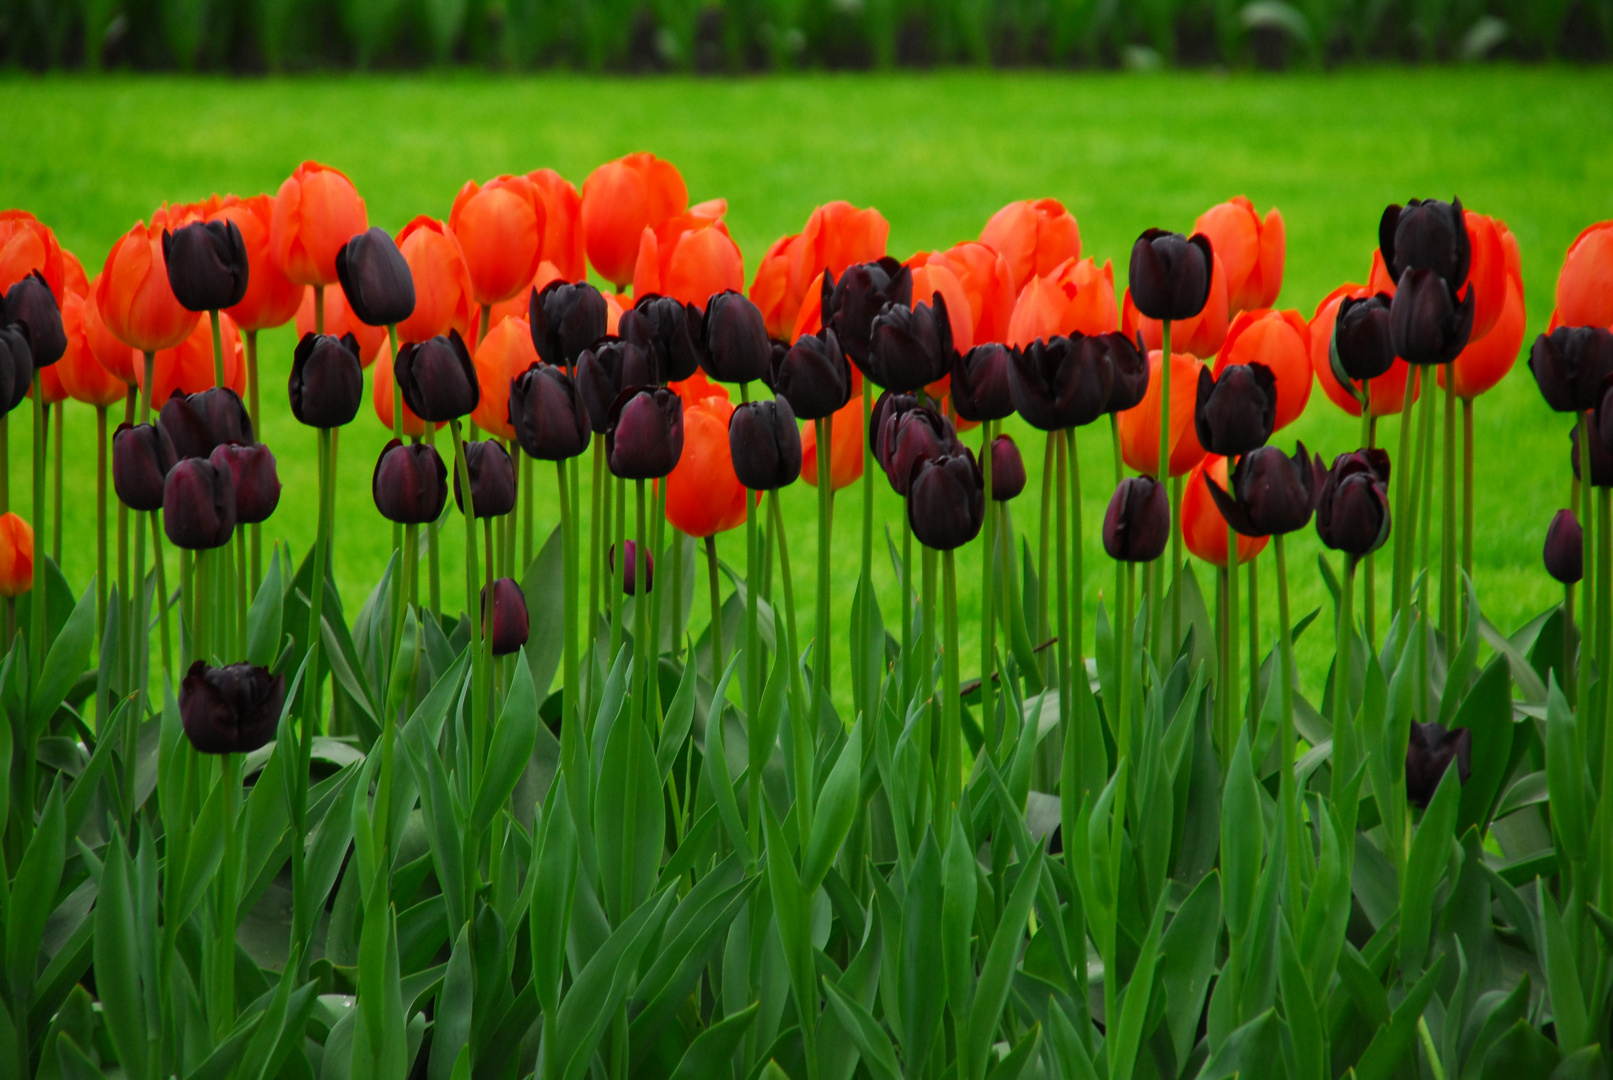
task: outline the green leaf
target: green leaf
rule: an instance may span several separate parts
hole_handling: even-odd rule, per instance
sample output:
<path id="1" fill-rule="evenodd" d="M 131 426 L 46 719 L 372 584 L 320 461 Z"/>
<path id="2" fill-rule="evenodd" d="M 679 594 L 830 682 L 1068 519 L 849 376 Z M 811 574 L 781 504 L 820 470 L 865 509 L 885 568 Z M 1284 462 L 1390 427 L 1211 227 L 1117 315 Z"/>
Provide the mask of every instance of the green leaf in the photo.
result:
<path id="1" fill-rule="evenodd" d="M 1159 977 L 1165 996 L 1165 1019 L 1176 1061 L 1185 1064 L 1197 1038 L 1197 1030 L 1210 980 L 1215 971 L 1215 952 L 1221 924 L 1221 891 L 1219 873 L 1212 871 L 1203 878 L 1179 908 L 1162 938 Z"/>
<path id="2" fill-rule="evenodd" d="M 624 716 L 614 726 L 607 743 L 595 795 L 594 821 L 604 904 L 613 924 L 617 924 L 640 905 L 653 889 L 664 844 L 665 814 L 659 775 L 650 741 L 643 722 L 633 716 Z"/>
<path id="3" fill-rule="evenodd" d="M 840 753 L 819 794 L 808 843 L 802 861 L 802 886 L 809 892 L 815 891 L 822 883 L 846 839 L 861 807 L 861 783 L 865 722 L 858 722 L 844 742 Z"/>
<path id="4" fill-rule="evenodd" d="M 721 1075 L 731 1068 L 732 1058 L 757 1018 L 760 1001 L 747 1008 L 721 1020 L 702 1031 L 688 1046 L 671 1076 L 671 1080 L 704 1080 Z"/>
<path id="5" fill-rule="evenodd" d="M 1520 1080 L 1524 1077 L 1549 1077 L 1562 1060 L 1560 1050 L 1524 1019 L 1520 1019 L 1488 1048 L 1485 1054 L 1480 1074 L 1481 1080 Z"/>
<path id="6" fill-rule="evenodd" d="M 533 684 L 526 664 L 518 662 L 493 734 L 480 789 L 476 793 L 471 822 L 474 835 L 484 835 L 499 811 L 506 805 L 529 762 L 536 744 L 538 717 L 537 702 Z"/>
<path id="7" fill-rule="evenodd" d="M 1251 1078 L 1265 1076 L 1279 1056 L 1279 1029 L 1274 1009 L 1267 1009 L 1255 1018 L 1230 1032 L 1219 1050 L 1211 1055 L 1197 1074 L 1196 1080 L 1230 1080 L 1234 1077 Z"/>
<path id="8" fill-rule="evenodd" d="M 96 991 L 103 1005 L 103 1021 L 122 1068 L 131 1080 L 144 1080 L 147 1076 L 147 1024 L 140 984 L 140 933 L 150 928 L 136 926 L 137 909 L 131 885 L 131 864 L 120 836 L 114 833 L 106 851 L 94 918 L 93 950 Z"/>
<path id="9" fill-rule="evenodd" d="M 816 1016 L 818 1012 L 810 895 L 805 893 L 792 861 L 788 844 L 770 810 L 764 803 L 763 817 L 766 836 L 768 884 L 799 1016 Z"/>
<path id="10" fill-rule="evenodd" d="M 1221 828 L 1222 891 L 1228 931 L 1235 938 L 1242 938 L 1248 930 L 1253 910 L 1261 857 L 1265 847 L 1262 809 L 1258 788 L 1251 764 L 1246 730 L 1239 738 L 1227 776 L 1223 797 Z"/>
<path id="11" fill-rule="evenodd" d="M 988 1075 L 989 1080 L 1016 1080 L 1023 1072 L 1039 1044 L 1041 1032 L 1040 1024 L 1032 1024 L 1030 1028 L 1006 1056 L 994 1063 Z"/>
<path id="12" fill-rule="evenodd" d="M 435 1004 L 433 1038 L 427 1073 L 428 1080 L 448 1080 L 456 1071 L 456 1060 L 467 1050 L 472 1028 L 475 991 L 473 958 L 470 942 L 470 926 L 468 922 L 459 928 Z"/>
<path id="13" fill-rule="evenodd" d="M 563 538 L 560 526 L 556 524 L 535 558 L 522 575 L 521 586 L 530 616 L 530 631 L 525 653 L 525 660 L 535 693 L 546 697 L 562 658 L 564 642 L 564 591 Z M 529 460 L 522 464 L 530 468 L 537 463 Z"/>
<path id="14" fill-rule="evenodd" d="M 246 658 L 249 663 L 266 667 L 270 666 L 278 655 L 282 642 L 282 622 L 284 603 L 280 549 L 277 545 L 271 554 L 269 565 L 249 608 Z"/>
<path id="15" fill-rule="evenodd" d="M 784 711 L 789 682 L 791 659 L 783 648 L 774 652 L 774 664 L 764 689 L 755 717 L 748 717 L 749 725 L 747 729 L 748 766 L 751 777 L 760 777 L 773 753 Z M 758 810 L 753 807 L 749 810 L 753 815 Z"/>
<path id="16" fill-rule="evenodd" d="M 1454 719 L 1454 726 L 1467 728 L 1471 732 L 1470 777 L 1462 787 L 1455 834 L 1464 835 L 1471 828 L 1486 829 L 1509 770 L 1514 731 L 1510 668 L 1504 656 L 1496 656 L 1485 669 L 1465 698 Z"/>
<path id="17" fill-rule="evenodd" d="M 1020 945 L 1027 932 L 1030 912 L 1041 881 L 1045 856 L 1040 846 L 1022 871 L 996 929 L 982 966 L 968 1020 L 967 1037 L 967 1080 L 978 1080 L 984 1073 L 1018 961 Z"/>
<path id="18" fill-rule="evenodd" d="M 532 974 L 542 1011 L 552 1015 L 558 1006 L 566 942 L 577 876 L 578 841 L 566 790 L 567 779 L 563 774 L 556 782 L 543 816 L 541 846 L 535 853 L 532 896 L 529 906 L 529 929 L 532 958 Z"/>
<path id="19" fill-rule="evenodd" d="M 1279 919 L 1280 956 L 1279 977 L 1283 1007 L 1298 1068 L 1295 1080 L 1323 1080 L 1326 1075 L 1326 1031 L 1296 943 L 1286 919 Z"/>
<path id="20" fill-rule="evenodd" d="M 691 728 L 696 702 L 696 685 L 698 681 L 695 663 L 685 663 L 677 689 L 665 712 L 656 750 L 657 766 L 662 785 L 666 783 Z"/>
<path id="21" fill-rule="evenodd" d="M 96 596 L 93 585 L 80 596 L 60 634 L 52 641 L 39 675 L 39 679 L 30 696 L 28 713 L 34 734 L 40 733 L 61 705 L 68 691 L 81 674 L 87 670 L 95 633 Z"/>
<path id="22" fill-rule="evenodd" d="M 1395 1075 L 1402 1061 L 1415 1040 L 1417 1023 L 1433 994 L 1446 957 L 1439 956 L 1393 1011 L 1389 1023 L 1378 1030 L 1355 1067 L 1357 1080 L 1386 1080 Z"/>
<path id="23" fill-rule="evenodd" d="M 942 931 L 943 892 L 940 851 L 932 831 L 927 829 L 907 880 L 902 924 L 899 991 L 900 1007 L 900 1033 L 908 1072 L 921 1076 L 941 1021 L 945 992 L 944 979 L 937 978 L 933 969 L 936 958 L 943 954 Z"/>
<path id="24" fill-rule="evenodd" d="M 1561 1051 L 1571 1054 L 1586 1046 L 1591 1039 L 1591 1024 L 1578 971 L 1577 952 L 1564 926 L 1561 914 L 1545 883 L 1537 879 L 1536 888 L 1542 938 L 1537 953 L 1546 973 L 1557 1044 Z"/>
<path id="25" fill-rule="evenodd" d="M 1546 735 L 1546 767 L 1554 830 L 1557 834 L 1559 851 L 1576 864 L 1584 860 L 1588 846 L 1587 802 L 1584 759 L 1580 751 L 1576 729 L 1578 720 L 1552 676 L 1548 689 Z"/>
<path id="26" fill-rule="evenodd" d="M 1603 1053 L 1600 1045 L 1592 1044 L 1570 1054 L 1552 1071 L 1549 1080 L 1597 1080 L 1605 1075 L 1603 1064 Z"/>
<path id="27" fill-rule="evenodd" d="M 865 1007 L 832 983 L 825 980 L 824 985 L 829 1002 L 861 1053 L 862 1061 L 875 1080 L 903 1080 L 903 1074 L 899 1066 L 889 1037 Z"/>
<path id="28" fill-rule="evenodd" d="M 1110 1044 L 1111 1077 L 1115 1080 L 1130 1080 L 1145 1030 L 1156 967 L 1166 905 L 1162 898 L 1157 906 L 1131 977 L 1124 990 L 1119 1024 Z"/>
<path id="29" fill-rule="evenodd" d="M 14 1000 L 24 997 L 33 986 L 44 928 L 53 909 L 66 858 L 66 840 L 64 807 L 59 784 L 52 784 L 42 816 L 23 854 L 12 882 L 5 914 L 6 963 Z"/>
<path id="30" fill-rule="evenodd" d="M 1413 838 L 1401 889 L 1400 908 L 1400 939 L 1401 965 L 1409 979 L 1421 971 L 1428 948 L 1432 922 L 1434 892 L 1448 865 L 1454 824 L 1461 788 L 1459 776 L 1447 768 L 1433 798 L 1425 812 Z"/>
<path id="31" fill-rule="evenodd" d="M 726 693 L 730 680 L 740 661 L 740 654 L 736 653 L 730 660 L 711 699 L 705 730 L 705 751 L 702 764 L 702 784 L 711 795 L 732 844 L 743 853 L 748 864 L 754 863 L 756 858 L 739 812 L 734 792 L 734 783 L 728 767 L 722 714 L 727 706 Z"/>
<path id="32" fill-rule="evenodd" d="M 967 1024 L 973 991 L 974 968 L 971 948 L 976 912 L 978 873 L 973 844 L 967 839 L 960 816 L 952 817 L 952 826 L 943 856 L 942 952 L 939 959 L 946 987 L 947 1000 L 956 1025 Z M 970 1076 L 965 1057 L 961 1074 Z"/>

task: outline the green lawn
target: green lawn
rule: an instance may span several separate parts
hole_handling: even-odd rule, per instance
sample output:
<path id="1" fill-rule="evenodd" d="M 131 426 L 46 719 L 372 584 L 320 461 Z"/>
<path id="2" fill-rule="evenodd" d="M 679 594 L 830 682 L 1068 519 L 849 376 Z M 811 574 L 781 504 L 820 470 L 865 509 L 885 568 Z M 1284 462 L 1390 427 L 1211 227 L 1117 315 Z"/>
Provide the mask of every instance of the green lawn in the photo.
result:
<path id="1" fill-rule="evenodd" d="M 743 81 L 339 77 L 289 81 L 13 79 L 0 84 L 0 113 L 12 117 L 0 170 L 0 203 L 37 212 L 94 273 L 114 238 L 161 201 L 273 190 L 300 159 L 316 158 L 346 170 L 367 200 L 372 222 L 395 230 L 419 212 L 444 217 L 464 180 L 551 165 L 578 183 L 597 162 L 646 148 L 680 165 L 694 200 L 727 196 L 730 226 L 751 266 L 772 239 L 800 228 L 813 205 L 836 197 L 878 207 L 891 222 L 890 251 L 898 256 L 974 237 L 991 212 L 1010 199 L 1048 195 L 1064 200 L 1080 221 L 1086 253 L 1115 260 L 1121 281 L 1131 240 L 1148 225 L 1185 229 L 1205 206 L 1239 193 L 1284 210 L 1290 244 L 1281 305 L 1310 314 L 1319 298 L 1344 279 L 1365 281 L 1382 206 L 1411 197 L 1461 197 L 1467 206 L 1506 219 L 1521 245 L 1531 338 L 1546 322 L 1561 254 L 1584 225 L 1613 215 L 1613 72 L 1603 70 L 1490 68 L 1362 71 L 1312 76 L 959 74 L 777 78 Z M 1476 578 L 1482 605 L 1498 626 L 1513 628 L 1560 595 L 1540 566 L 1540 544 L 1550 513 L 1567 499 L 1566 422 L 1547 411 L 1523 365 L 1477 406 Z M 336 570 L 350 609 L 355 608 L 390 552 L 390 532 L 369 501 L 369 472 L 386 435 L 367 407 L 342 439 Z M 266 418 L 260 434 L 276 451 L 287 490 L 271 530 L 302 551 L 313 537 L 314 434 L 291 420 L 282 390 L 293 344 L 290 329 L 266 335 Z M 66 573 L 79 583 L 94 569 L 93 417 L 83 408 L 69 410 Z M 1096 535 L 1111 488 L 1107 430 L 1082 432 L 1089 619 L 1099 588 L 1113 580 Z M 1358 429 L 1318 392 L 1295 433 L 1327 457 L 1354 446 Z M 810 602 L 815 535 L 811 491 L 800 485 L 785 494 L 799 592 Z M 842 503 L 834 561 L 836 603 L 848 611 L 857 562 L 855 497 Z M 1296 616 L 1323 601 L 1313 532 L 1292 545 Z M 11 424 L 13 505 L 27 504 L 29 412 L 18 409 Z M 979 607 L 976 572 L 959 583 L 965 620 Z M 1301 650 L 1307 688 L 1316 694 L 1321 649 Z M 879 518 L 896 524 L 900 506 L 881 482 Z M 457 567 L 457 523 L 444 540 L 449 568 Z M 458 572 L 447 570 L 444 597 L 459 601 Z M 1016 520 L 1034 530 L 1034 506 L 1022 499 Z M 724 556 L 741 563 L 743 546 L 728 537 Z"/>

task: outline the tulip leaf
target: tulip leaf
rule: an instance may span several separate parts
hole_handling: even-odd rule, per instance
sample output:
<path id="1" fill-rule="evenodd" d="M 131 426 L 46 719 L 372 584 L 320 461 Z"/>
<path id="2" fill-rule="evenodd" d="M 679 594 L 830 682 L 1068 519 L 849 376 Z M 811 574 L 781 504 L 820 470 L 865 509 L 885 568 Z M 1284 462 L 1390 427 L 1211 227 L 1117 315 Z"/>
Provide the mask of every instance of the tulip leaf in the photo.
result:
<path id="1" fill-rule="evenodd" d="M 485 834 L 499 810 L 508 802 L 531 758 L 536 743 L 538 719 L 537 701 L 528 666 L 524 662 L 516 664 L 509 689 L 493 734 L 480 789 L 476 794 L 471 820 L 472 831 L 479 836 Z"/>
<path id="2" fill-rule="evenodd" d="M 95 634 L 96 597 L 93 585 L 81 595 L 61 631 L 51 643 L 40 672 L 39 678 L 30 695 L 28 713 L 33 730 L 37 734 L 42 732 L 65 698 L 69 689 L 86 669 Z"/>
<path id="3" fill-rule="evenodd" d="M 901 1080 L 904 1074 L 898 1064 L 890 1038 L 865 1007 L 834 984 L 825 980 L 824 985 L 828 998 L 842 1025 L 860 1050 L 862 1061 L 875 1080 Z"/>
<path id="4" fill-rule="evenodd" d="M 1271 1063 L 1279 1057 L 1280 1026 L 1277 1021 L 1274 1009 L 1267 1009 L 1250 1021 L 1230 1032 L 1220 1048 L 1211 1054 L 1196 1076 L 1196 1080 L 1230 1080 L 1234 1077 L 1254 1077 L 1264 1075 Z"/>
<path id="5" fill-rule="evenodd" d="M 1471 828 L 1487 829 L 1510 769 L 1513 741 L 1515 737 L 1512 708 L 1510 665 L 1504 656 L 1496 656 L 1485 668 L 1455 714 L 1453 725 L 1471 732 L 1470 777 L 1462 787 L 1455 833 L 1462 836 Z"/>
<path id="6" fill-rule="evenodd" d="M 726 751 L 723 714 L 727 707 L 726 690 L 742 656 L 736 652 L 731 658 L 712 696 L 705 729 L 705 750 L 702 761 L 702 784 L 710 793 L 732 844 L 744 854 L 747 864 L 756 860 L 738 808 L 734 790 L 734 782 L 729 770 Z"/>
<path id="7" fill-rule="evenodd" d="M 619 717 L 607 741 L 595 797 L 594 820 L 604 906 L 613 923 L 618 925 L 652 892 L 664 844 L 665 818 L 662 792 L 654 755 L 644 723 L 632 714 Z"/>
<path id="8" fill-rule="evenodd" d="M 1579 718 L 1571 709 L 1553 676 L 1548 690 L 1545 748 L 1545 760 L 1553 828 L 1557 836 L 1559 853 L 1577 863 L 1585 858 L 1589 842 L 1589 824 L 1587 820 L 1587 785 L 1584 758 L 1580 751 Z"/>
<path id="9" fill-rule="evenodd" d="M 106 852 L 94 918 L 93 954 L 97 993 L 103 1005 L 103 1019 L 119 1061 L 130 1080 L 147 1080 L 147 1024 L 140 984 L 140 934 L 144 928 L 136 924 L 137 909 L 131 884 L 132 866 L 120 836 L 114 833 Z"/>
<path id="10" fill-rule="evenodd" d="M 998 923 L 982 965 L 967 1023 L 967 1063 L 970 1071 L 965 1080 L 980 1080 L 984 1073 L 991 1046 L 995 1040 L 1002 1012 L 1007 1002 L 1021 943 L 1027 933 L 1030 914 L 1042 878 L 1044 852 L 1039 848 L 1023 869 Z"/>
<path id="11" fill-rule="evenodd" d="M 528 911 L 532 961 L 532 976 L 541 1007 L 545 1014 L 552 1015 L 558 1006 L 565 950 L 578 871 L 577 855 L 578 841 L 566 790 L 567 778 L 562 774 L 556 781 L 543 816 L 541 842 L 534 852 L 533 889 Z"/>
<path id="12" fill-rule="evenodd" d="M 246 659 L 249 663 L 267 667 L 273 663 L 281 647 L 284 606 L 282 571 L 282 553 L 278 544 L 273 551 L 263 580 L 259 585 L 248 610 Z"/>
<path id="13" fill-rule="evenodd" d="M 560 526 L 556 525 L 522 575 L 520 583 L 529 616 L 529 634 L 525 652 L 526 660 L 535 693 L 541 698 L 547 695 L 562 658 L 564 642 L 564 537 Z M 532 468 L 536 461 L 527 461 L 522 464 Z"/>
<path id="14" fill-rule="evenodd" d="M 706 1080 L 710 1077 L 722 1075 L 730 1068 L 733 1057 L 756 1020 L 760 1002 L 753 1002 L 750 1006 L 713 1024 L 700 1033 L 688 1046 L 671 1076 L 671 1080 Z"/>
<path id="15" fill-rule="evenodd" d="M 1536 881 L 1536 892 L 1542 937 L 1535 951 L 1545 970 L 1558 1048 L 1571 1054 L 1587 1045 L 1590 1040 L 1592 1028 L 1578 969 L 1577 950 L 1569 936 L 1556 902 L 1543 882 Z"/>
<path id="16" fill-rule="evenodd" d="M 52 784 L 41 818 L 26 846 L 12 882 L 5 911 L 6 923 L 4 930 L 6 965 L 13 993 L 19 997 L 32 986 L 37 973 L 37 961 L 46 922 L 54 906 L 66 859 L 66 836 L 64 807 L 59 784 Z"/>
<path id="17" fill-rule="evenodd" d="M 853 729 L 842 745 L 839 755 L 820 792 L 807 846 L 802 859 L 802 887 L 810 893 L 820 886 L 844 843 L 861 806 L 861 780 L 863 764 L 863 734 L 867 724 L 860 722 Z"/>
<path id="18" fill-rule="evenodd" d="M 656 750 L 658 772 L 662 783 L 666 783 L 691 728 L 696 702 L 696 684 L 698 680 L 695 663 L 685 663 L 675 694 L 666 709 Z"/>
<path id="19" fill-rule="evenodd" d="M 905 1062 L 910 1073 L 921 1076 L 941 1021 L 945 995 L 944 979 L 936 978 L 931 965 L 943 954 L 942 931 L 943 887 L 941 877 L 941 854 L 932 830 L 926 831 L 907 879 L 900 948 L 899 971 L 900 1030 Z"/>
<path id="20" fill-rule="evenodd" d="M 1416 1027 L 1437 985 L 1445 960 L 1442 954 L 1427 970 L 1394 1009 L 1388 1024 L 1379 1028 L 1355 1067 L 1357 1080 L 1387 1080 L 1395 1074 L 1416 1038 Z"/>

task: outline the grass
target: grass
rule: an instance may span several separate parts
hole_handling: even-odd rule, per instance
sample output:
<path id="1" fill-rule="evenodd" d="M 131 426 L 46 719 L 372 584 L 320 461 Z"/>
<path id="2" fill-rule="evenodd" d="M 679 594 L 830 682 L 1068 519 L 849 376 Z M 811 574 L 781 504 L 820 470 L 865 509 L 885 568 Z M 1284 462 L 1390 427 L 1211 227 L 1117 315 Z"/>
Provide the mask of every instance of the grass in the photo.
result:
<path id="1" fill-rule="evenodd" d="M 551 165 L 578 183 L 600 161 L 646 148 L 677 163 L 695 200 L 727 196 L 730 226 L 752 269 L 769 241 L 800 228 L 813 205 L 838 197 L 879 208 L 891 222 L 890 251 L 899 257 L 974 237 L 992 211 L 1011 199 L 1048 195 L 1064 200 L 1080 221 L 1085 253 L 1114 259 L 1121 281 L 1131 240 L 1149 225 L 1186 229 L 1203 208 L 1240 192 L 1285 214 L 1289 248 L 1281 305 L 1310 315 L 1319 297 L 1344 280 L 1365 281 L 1382 206 L 1414 196 L 1450 198 L 1505 220 L 1520 240 L 1531 339 L 1546 323 L 1561 255 L 1584 225 L 1613 215 L 1613 71 L 1491 67 L 1281 76 L 954 74 L 706 80 L 503 79 L 472 76 L 244 81 L 165 79 L 15 79 L 0 83 L 0 112 L 13 118 L 0 168 L 0 202 L 37 212 L 94 273 L 114 238 L 163 200 L 192 200 L 213 192 L 272 192 L 298 161 L 313 157 L 346 170 L 367 200 L 372 223 L 396 230 L 418 213 L 444 217 L 464 180 Z M 1545 525 L 1568 492 L 1566 420 L 1547 411 L 1522 364 L 1476 407 L 1475 577 L 1482 607 L 1499 627 L 1515 627 L 1560 596 L 1539 563 Z M 370 503 L 369 472 L 386 435 L 368 407 L 341 439 L 336 572 L 351 613 L 390 554 L 390 530 Z M 287 491 L 269 529 L 301 553 L 313 540 L 314 433 L 292 420 L 282 391 L 293 342 L 289 328 L 264 335 L 266 417 L 259 435 L 275 449 Z M 94 567 L 94 423 L 89 409 L 69 407 L 65 572 L 86 583 Z M 1088 618 L 1111 575 L 1097 536 L 1112 476 L 1106 425 L 1082 432 Z M 1278 441 L 1299 437 L 1326 457 L 1355 446 L 1359 430 L 1317 391 L 1305 417 Z M 798 591 L 810 605 L 815 539 L 812 491 L 800 485 L 784 493 Z M 842 623 L 857 576 L 857 492 L 841 502 L 833 567 Z M 1298 535 L 1291 554 L 1296 617 L 1325 601 L 1313 531 Z M 20 408 L 11 419 L 13 507 L 29 505 L 29 411 Z M 978 608 L 978 575 L 959 572 L 966 677 Z M 1314 632 L 1301 648 L 1302 689 L 1319 694 L 1327 636 Z M 877 519 L 899 528 L 900 505 L 881 481 Z M 446 567 L 458 567 L 458 521 L 444 531 Z M 1016 524 L 1035 533 L 1034 493 L 1016 507 Z M 1041 444 L 1021 433 L 1036 493 Z M 444 601 L 461 602 L 460 573 L 444 569 Z M 743 564 L 743 538 L 724 538 L 724 557 Z M 894 577 L 887 575 L 882 602 L 893 613 Z M 552 484 L 540 520 L 552 525 Z M 1385 422 L 1380 436 L 1393 447 L 1395 423 Z"/>

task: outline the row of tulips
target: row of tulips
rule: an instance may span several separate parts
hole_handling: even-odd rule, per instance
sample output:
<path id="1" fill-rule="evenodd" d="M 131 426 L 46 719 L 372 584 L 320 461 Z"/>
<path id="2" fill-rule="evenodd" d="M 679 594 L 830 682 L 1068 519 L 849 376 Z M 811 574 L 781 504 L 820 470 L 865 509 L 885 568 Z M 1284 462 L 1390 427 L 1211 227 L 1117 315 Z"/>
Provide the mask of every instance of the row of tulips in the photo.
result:
<path id="1" fill-rule="evenodd" d="M 1209 210 L 1189 236 L 1151 228 L 1135 241 L 1122 297 L 1056 201 L 1011 203 L 970 242 L 896 262 L 878 212 L 829 203 L 765 253 L 748 291 L 720 199 L 692 206 L 675 167 L 638 153 L 598 168 L 578 191 L 549 171 L 465 185 L 446 223 L 418 217 L 395 237 L 369 225 L 362 199 L 339 171 L 306 162 L 271 196 L 166 207 L 118 241 L 93 282 L 26 212 L 0 214 L 8 402 L 33 395 L 33 521 L 43 524 L 56 434 L 54 563 L 7 504 L 0 539 L 10 643 L 0 682 L 6 720 L 4 1057 L 21 1076 L 500 1077 L 1200 1076 L 1595 1075 L 1612 1012 L 1613 808 L 1613 694 L 1600 676 L 1613 662 L 1613 225 L 1587 229 L 1565 259 L 1551 329 L 1532 345 L 1529 365 L 1552 408 L 1573 412 L 1592 472 L 1549 528 L 1545 556 L 1566 600 L 1509 639 L 1482 620 L 1471 584 L 1471 408 L 1520 352 L 1524 322 L 1516 240 L 1501 222 L 1434 200 L 1387 208 L 1368 285 L 1342 285 L 1308 319 L 1271 307 L 1282 286 L 1284 222 L 1239 198 Z M 305 324 L 288 371 L 289 408 L 318 444 L 317 540 L 302 562 L 260 539 L 283 494 L 261 427 L 257 333 L 293 319 Z M 391 432 L 372 479 L 395 554 L 351 619 L 331 577 L 338 436 L 362 411 L 368 366 L 374 411 Z M 62 403 L 69 396 L 97 406 L 101 454 L 97 584 L 74 603 L 59 564 Z M 1335 662 L 1319 701 L 1306 701 L 1295 674 L 1285 536 L 1315 524 L 1335 605 Z M 1107 416 L 1116 458 L 1102 538 L 1116 586 L 1088 621 L 1078 430 Z M 802 636 L 778 491 L 803 477 L 817 489 L 814 622 Z M 1332 460 L 1270 444 L 1306 408 L 1313 382 L 1363 422 L 1361 445 Z M 829 586 L 836 491 L 861 481 L 861 577 L 848 609 Z M 876 470 L 906 507 L 889 532 L 902 598 L 890 632 L 872 588 Z M 1029 472 L 1006 422 L 1045 433 L 1036 549 L 1011 520 Z M 963 680 L 956 575 L 971 551 L 982 582 L 978 677 Z M 463 613 L 440 581 L 449 474 L 465 531 Z M 1255 561 L 1269 543 L 1276 561 L 1277 633 L 1262 636 Z M 711 614 L 690 637 L 694 539 L 703 544 Z M 560 523 L 539 548 L 534 504 L 552 465 Z M 714 537 L 744 526 L 744 575 L 720 563 Z M 1389 558 L 1391 610 L 1380 628 L 1372 575 Z M 1181 546 L 1217 570 L 1210 604 Z M 850 692 L 831 686 L 836 648 L 850 654 Z M 1393 470 L 1377 423 L 1398 414 Z M 179 588 L 168 587 L 164 540 L 179 550 Z"/>

